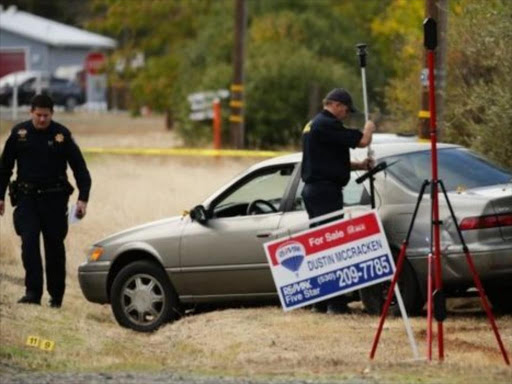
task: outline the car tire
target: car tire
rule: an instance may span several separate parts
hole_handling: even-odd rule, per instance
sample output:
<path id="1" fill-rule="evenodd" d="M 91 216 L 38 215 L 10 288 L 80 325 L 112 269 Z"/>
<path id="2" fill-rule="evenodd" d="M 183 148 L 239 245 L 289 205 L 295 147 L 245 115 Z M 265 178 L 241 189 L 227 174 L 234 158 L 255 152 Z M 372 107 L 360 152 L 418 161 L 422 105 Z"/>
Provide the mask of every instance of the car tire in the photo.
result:
<path id="1" fill-rule="evenodd" d="M 169 321 L 175 320 L 179 317 L 177 296 L 164 270 L 154 263 L 146 260 L 140 260 L 132 263 L 123 268 L 114 279 L 111 292 L 111 304 L 113 313 L 117 321 L 121 326 L 141 332 L 150 332 L 154 331 Z"/>
<path id="2" fill-rule="evenodd" d="M 425 302 L 420 290 L 414 270 L 408 261 L 405 259 L 398 283 L 399 287 L 407 314 L 413 316 L 420 314 Z M 374 285 L 360 290 L 360 296 L 366 312 L 372 315 L 381 315 L 382 309 L 385 303 L 387 295 L 391 282 L 386 280 L 386 282 Z M 393 297 L 388 312 L 395 316 L 400 316 L 400 310 L 395 297 Z"/>
<path id="3" fill-rule="evenodd" d="M 510 298 L 512 291 L 512 287 L 499 287 L 486 287 L 485 292 L 491 304 L 492 304 L 493 312 L 497 314 L 512 314 L 512 301 Z"/>
<path id="4" fill-rule="evenodd" d="M 73 111 L 76 107 L 78 104 L 78 102 L 76 98 L 72 97 L 69 97 L 65 99 L 65 110 L 68 111 Z"/>

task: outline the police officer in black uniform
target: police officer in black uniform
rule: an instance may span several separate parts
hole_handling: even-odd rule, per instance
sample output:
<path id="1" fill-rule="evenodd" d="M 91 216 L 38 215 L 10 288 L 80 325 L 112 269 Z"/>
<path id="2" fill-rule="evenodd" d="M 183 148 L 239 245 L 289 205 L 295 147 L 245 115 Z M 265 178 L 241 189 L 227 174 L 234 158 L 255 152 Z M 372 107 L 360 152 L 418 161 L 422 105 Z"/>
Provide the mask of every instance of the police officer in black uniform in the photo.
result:
<path id="1" fill-rule="evenodd" d="M 341 88 L 336 88 L 329 92 L 323 101 L 324 109 L 308 123 L 303 131 L 303 145 L 302 178 L 305 184 L 302 193 L 303 200 L 310 219 L 343 209 L 343 197 L 342 188 L 349 182 L 351 169 L 367 169 L 372 165 L 372 160 L 368 158 L 359 163 L 351 161 L 349 149 L 357 147 L 366 147 L 370 144 L 375 126 L 369 119 L 362 132 L 344 127 L 343 121 L 351 112 L 355 112 L 351 96 L 347 91 Z M 317 305 L 313 308 L 321 311 L 326 309 L 328 313 L 342 313 L 348 311 L 345 298 L 339 297 Z"/>
<path id="2" fill-rule="evenodd" d="M 71 167 L 79 190 L 78 201 L 76 205 L 76 215 L 79 219 L 85 216 L 91 183 L 91 178 L 80 149 L 74 141 L 69 130 L 59 123 L 52 121 L 53 109 L 53 101 L 49 96 L 41 94 L 33 98 L 31 108 L 31 119 L 15 126 L 7 140 L 0 161 L 0 215 L 4 214 L 5 206 L 4 198 L 8 185 L 11 201 L 16 207 L 14 213 L 14 228 L 22 240 L 22 259 L 26 274 L 25 278 L 26 294 L 17 302 L 29 304 L 40 304 L 43 291 L 43 272 L 39 237 L 43 233 L 47 289 L 51 297 L 49 305 L 57 309 L 61 306 L 65 290 L 65 249 L 64 242 L 68 229 L 67 208 L 69 197 L 73 189 L 66 176 L 67 163 Z M 15 163 L 17 167 L 17 179 L 9 184 Z"/>

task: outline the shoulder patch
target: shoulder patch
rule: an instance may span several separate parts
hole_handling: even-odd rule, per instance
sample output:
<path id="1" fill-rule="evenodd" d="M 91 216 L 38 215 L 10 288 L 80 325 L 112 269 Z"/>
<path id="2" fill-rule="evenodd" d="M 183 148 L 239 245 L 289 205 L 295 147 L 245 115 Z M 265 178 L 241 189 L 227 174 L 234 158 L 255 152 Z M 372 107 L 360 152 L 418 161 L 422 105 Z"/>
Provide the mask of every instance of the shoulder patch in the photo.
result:
<path id="1" fill-rule="evenodd" d="M 312 121 L 309 122 L 309 124 L 308 122 L 304 128 L 302 133 L 304 134 L 310 132 L 312 123 Z"/>

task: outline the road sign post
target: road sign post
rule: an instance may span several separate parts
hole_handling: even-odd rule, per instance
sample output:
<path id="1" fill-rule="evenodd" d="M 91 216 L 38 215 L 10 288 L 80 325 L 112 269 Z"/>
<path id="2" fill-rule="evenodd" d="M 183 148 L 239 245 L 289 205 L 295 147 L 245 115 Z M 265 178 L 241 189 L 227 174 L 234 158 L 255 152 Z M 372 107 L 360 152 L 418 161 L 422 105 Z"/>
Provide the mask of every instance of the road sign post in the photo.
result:
<path id="1" fill-rule="evenodd" d="M 89 110 L 107 110 L 107 99 L 106 95 L 107 87 L 107 77 L 105 73 L 106 59 L 105 55 L 100 52 L 91 52 L 86 57 L 84 66 L 86 71 L 86 104 Z"/>

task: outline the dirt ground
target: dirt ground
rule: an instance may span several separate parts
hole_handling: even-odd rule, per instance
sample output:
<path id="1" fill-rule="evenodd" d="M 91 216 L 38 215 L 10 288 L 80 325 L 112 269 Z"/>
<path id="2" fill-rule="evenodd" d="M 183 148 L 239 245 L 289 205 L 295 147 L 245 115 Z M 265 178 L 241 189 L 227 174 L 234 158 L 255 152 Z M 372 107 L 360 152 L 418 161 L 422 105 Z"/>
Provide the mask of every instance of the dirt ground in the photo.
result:
<path id="1" fill-rule="evenodd" d="M 96 241 L 107 235 L 134 225 L 182 213 L 199 202 L 257 159 L 226 159 L 97 155 L 86 158 L 94 180 L 88 214 L 84 221 L 71 227 L 67 240 L 67 291 L 63 307 L 57 311 L 47 307 L 44 298 L 42 307 L 16 305 L 16 300 L 23 292 L 23 269 L 19 255 L 20 242 L 12 227 L 12 209 L 8 207 L 6 214 L 0 218 L 0 371 L 11 369 L 41 372 L 158 372 L 166 371 L 245 378 L 286 378 L 292 382 L 319 381 L 340 382 L 359 379 L 374 383 L 512 383 L 512 369 L 505 365 L 485 316 L 476 300 L 450 300 L 449 317 L 445 324 L 445 362 L 425 362 L 426 318 L 412 318 L 412 327 L 419 346 L 420 360 L 414 361 L 401 319 L 387 319 L 375 360 L 371 362 L 368 357 L 378 320 L 364 313 L 360 303 L 353 303 L 351 315 L 329 315 L 312 313 L 305 309 L 285 313 L 277 306 L 220 308 L 196 311 L 152 334 L 141 334 L 118 327 L 108 306 L 95 305 L 86 301 L 81 293 L 77 279 L 77 267 L 85 258 L 85 252 Z M 180 143 L 171 132 L 165 131 L 162 118 L 157 116 L 133 120 L 127 115 L 56 115 L 55 119 L 71 127 L 80 146 L 174 146 Z M 506 349 L 512 353 L 512 316 L 500 316 L 497 321 Z M 53 341 L 56 348 L 48 351 L 26 345 L 29 335 Z M 4 142 L 7 131 L 2 120 L 0 140 Z"/>

